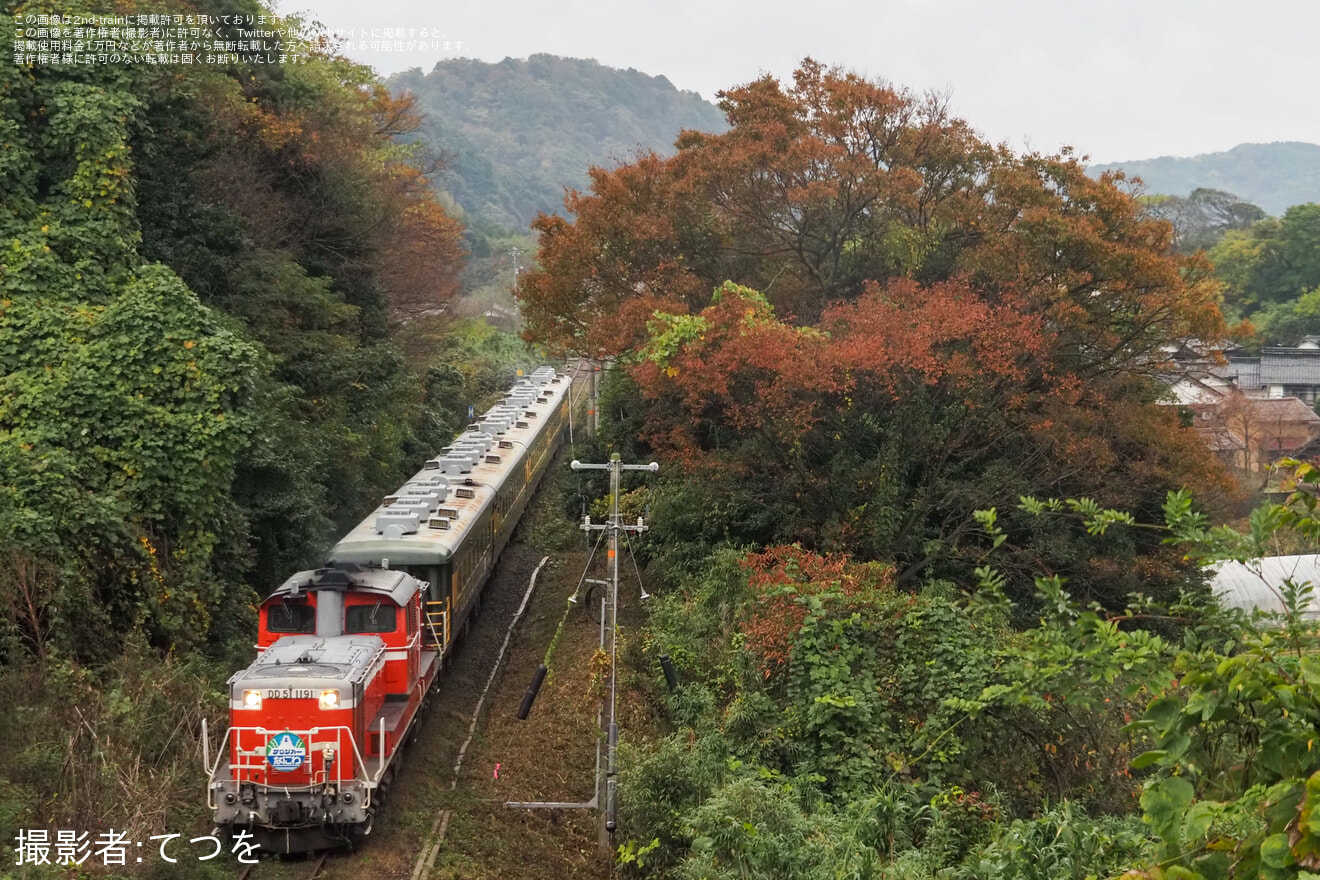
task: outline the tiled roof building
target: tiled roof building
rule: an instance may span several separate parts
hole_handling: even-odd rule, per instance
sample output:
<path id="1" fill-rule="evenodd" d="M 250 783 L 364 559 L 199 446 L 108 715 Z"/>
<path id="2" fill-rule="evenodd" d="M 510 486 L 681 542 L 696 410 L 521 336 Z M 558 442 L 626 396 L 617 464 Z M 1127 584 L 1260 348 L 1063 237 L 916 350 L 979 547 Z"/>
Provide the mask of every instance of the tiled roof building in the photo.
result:
<path id="1" fill-rule="evenodd" d="M 1320 398 L 1320 337 L 1306 337 L 1296 348 L 1284 347 L 1265 347 L 1259 357 L 1247 357 L 1229 353 L 1226 365 L 1209 365 L 1208 370 L 1232 382 L 1250 396 L 1273 397 L 1295 397 L 1313 404 Z"/>

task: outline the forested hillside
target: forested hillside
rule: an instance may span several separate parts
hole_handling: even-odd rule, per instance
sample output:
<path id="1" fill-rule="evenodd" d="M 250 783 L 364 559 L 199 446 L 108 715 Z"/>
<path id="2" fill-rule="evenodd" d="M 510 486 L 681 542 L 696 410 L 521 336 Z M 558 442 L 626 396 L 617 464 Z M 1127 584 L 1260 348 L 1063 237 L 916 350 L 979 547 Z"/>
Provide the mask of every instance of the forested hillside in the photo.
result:
<path id="1" fill-rule="evenodd" d="M 725 127 L 721 113 L 695 93 L 679 91 L 663 77 L 605 67 L 594 61 L 539 54 L 524 60 L 508 58 L 496 64 L 467 59 L 442 62 L 426 75 L 418 69 L 389 78 L 389 88 L 397 95 L 411 91 L 426 119 L 416 136 L 453 157 L 441 184 L 470 217 L 507 229 L 524 230 L 538 212 L 562 212 L 564 187 L 583 188 L 587 183 L 587 169 L 594 165 L 609 167 L 632 158 L 640 149 L 667 153 L 682 129 L 718 131 Z"/>
<path id="2" fill-rule="evenodd" d="M 1280 142 L 1263 144 L 1242 144 L 1225 152 L 1186 157 L 1164 157 L 1108 163 L 1090 166 L 1087 172 L 1094 175 L 1121 168 L 1128 176 L 1140 176 L 1150 194 L 1186 196 L 1198 188 L 1226 191 L 1259 206 L 1272 216 L 1281 216 L 1290 206 L 1320 201 L 1320 145 L 1297 142 Z"/>
<path id="3" fill-rule="evenodd" d="M 462 226 L 440 207 L 400 138 L 418 125 L 415 110 L 377 83 L 370 69 L 315 54 L 306 63 L 158 65 L 6 64 L 0 71 L 0 186 L 0 620 L 0 689 L 7 707 L 0 728 L 0 836 L 12 840 L 19 820 L 32 827 L 120 828 L 138 836 L 189 827 L 203 803 L 196 753 L 199 718 L 224 710 L 219 684 L 250 651 L 257 593 L 319 560 L 328 540 L 451 435 L 484 388 L 482 343 L 446 364 L 442 341 L 408 357 L 396 338 L 404 316 L 439 309 L 454 295 L 463 257 Z M 255 2 L 239 0 L 203 10 L 275 18 Z M 23 6 L 24 15 L 72 11 L 51 1 Z M 142 12 L 196 12 L 178 4 L 153 4 Z"/>

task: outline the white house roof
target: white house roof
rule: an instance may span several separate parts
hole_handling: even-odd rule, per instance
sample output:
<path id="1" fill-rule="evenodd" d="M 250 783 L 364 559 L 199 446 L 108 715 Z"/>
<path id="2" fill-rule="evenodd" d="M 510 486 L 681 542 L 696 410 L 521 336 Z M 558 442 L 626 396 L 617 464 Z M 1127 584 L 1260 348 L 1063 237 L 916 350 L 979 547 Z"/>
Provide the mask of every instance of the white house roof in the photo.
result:
<path id="1" fill-rule="evenodd" d="M 1237 562 L 1222 563 L 1212 568 L 1211 587 L 1223 606 L 1251 611 L 1258 608 L 1264 611 L 1278 613 L 1284 611 L 1281 597 L 1284 581 L 1290 579 L 1296 584 L 1311 583 L 1320 589 L 1320 555 L 1305 555 L 1269 557 L 1254 561 L 1250 566 Z M 1320 618 L 1320 597 L 1313 593 L 1304 616 L 1308 618 Z"/>
<path id="2" fill-rule="evenodd" d="M 1226 379 L 1207 372 L 1196 374 L 1191 373 L 1166 379 L 1171 396 L 1177 405 L 1213 405 L 1222 400 L 1233 388 L 1230 382 Z"/>

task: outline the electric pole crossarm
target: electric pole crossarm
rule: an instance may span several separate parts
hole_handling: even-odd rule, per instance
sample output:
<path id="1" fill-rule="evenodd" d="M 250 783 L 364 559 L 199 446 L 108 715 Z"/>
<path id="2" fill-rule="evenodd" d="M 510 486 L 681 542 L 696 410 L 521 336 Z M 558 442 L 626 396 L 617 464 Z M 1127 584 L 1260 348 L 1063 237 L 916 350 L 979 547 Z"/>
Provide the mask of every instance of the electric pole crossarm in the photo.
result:
<path id="1" fill-rule="evenodd" d="M 589 516 L 584 516 L 581 528 L 585 531 L 603 530 L 609 533 L 610 590 L 609 603 L 610 660 L 607 710 L 608 714 L 605 773 L 605 797 L 601 845 L 602 852 L 609 852 L 609 836 L 617 829 L 617 771 L 616 756 L 618 736 L 616 684 L 618 596 L 619 574 L 619 538 L 621 534 L 639 533 L 647 529 L 640 516 L 635 524 L 623 524 L 619 511 L 620 482 L 622 471 L 658 472 L 660 466 L 655 461 L 645 465 L 623 465 L 620 454 L 614 453 L 607 464 L 586 464 L 576 460 L 570 462 L 573 470 L 607 470 L 610 474 L 610 512 L 607 524 L 592 524 Z M 597 798 L 600 794 L 600 779 L 598 775 Z M 644 585 L 642 595 L 646 597 Z"/>
<path id="2" fill-rule="evenodd" d="M 614 463 L 599 464 L 585 463 L 575 460 L 570 463 L 571 470 L 616 470 Z M 626 471 L 641 471 L 658 472 L 660 465 L 656 462 L 652 462 L 646 465 L 629 465 L 619 464 L 616 469 Z M 614 458 L 617 462 L 617 453 Z"/>
<path id="3" fill-rule="evenodd" d="M 511 808 L 561 808 L 602 809 L 599 840 L 601 856 L 607 859 L 612 851 L 610 836 L 617 830 L 617 749 L 619 730 L 617 719 L 616 678 L 618 615 L 619 557 L 619 537 L 646 531 L 647 527 L 640 516 L 635 524 L 623 524 L 619 511 L 620 479 L 622 471 L 658 472 L 659 464 L 654 462 L 644 465 L 624 465 L 616 452 L 606 464 L 588 464 L 575 460 L 571 462 L 572 471 L 601 470 L 610 472 L 610 512 L 607 523 L 593 524 L 588 516 L 584 516 L 581 525 L 582 530 L 608 532 L 610 539 L 608 553 L 610 576 L 608 582 L 584 577 L 582 581 L 609 587 L 608 596 L 602 599 L 600 649 L 604 651 L 607 633 L 609 637 L 608 696 L 602 703 L 598 723 L 605 740 L 606 760 L 601 762 L 601 741 L 597 741 L 596 794 L 590 801 L 582 803 L 546 802 L 510 802 L 505 805 Z M 648 598 L 638 572 L 641 589 L 641 598 Z M 608 722 L 601 724 L 604 713 L 608 712 Z M 576 603 L 576 590 L 569 602 Z"/>

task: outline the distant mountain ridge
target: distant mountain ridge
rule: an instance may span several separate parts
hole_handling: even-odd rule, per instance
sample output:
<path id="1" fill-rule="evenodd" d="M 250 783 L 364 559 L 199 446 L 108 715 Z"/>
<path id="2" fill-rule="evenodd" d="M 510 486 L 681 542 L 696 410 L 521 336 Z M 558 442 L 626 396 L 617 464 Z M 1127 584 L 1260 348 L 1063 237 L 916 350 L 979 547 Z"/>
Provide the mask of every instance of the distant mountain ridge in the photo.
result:
<path id="1" fill-rule="evenodd" d="M 1320 145 L 1301 142 L 1277 142 L 1261 144 L 1241 144 L 1227 151 L 1188 157 L 1165 157 L 1091 165 L 1087 172 L 1096 175 L 1107 170 L 1123 169 L 1128 175 L 1140 177 L 1149 193 L 1186 196 L 1194 189 L 1202 187 L 1230 192 L 1262 208 L 1271 215 L 1280 216 L 1290 206 L 1320 201 Z"/>
<path id="2" fill-rule="evenodd" d="M 508 58 L 496 64 L 463 58 L 440 63 L 427 75 L 416 69 L 388 78 L 392 92 L 412 91 L 427 119 L 420 135 L 451 156 L 450 170 L 440 182 L 470 218 L 504 228 L 525 229 L 538 211 L 561 212 L 564 187 L 585 188 L 590 165 L 610 166 L 631 159 L 640 149 L 668 153 L 681 129 L 725 130 L 724 114 L 695 92 L 677 90 L 665 77 L 606 67 L 595 61 L 538 54 L 523 60 Z"/>

